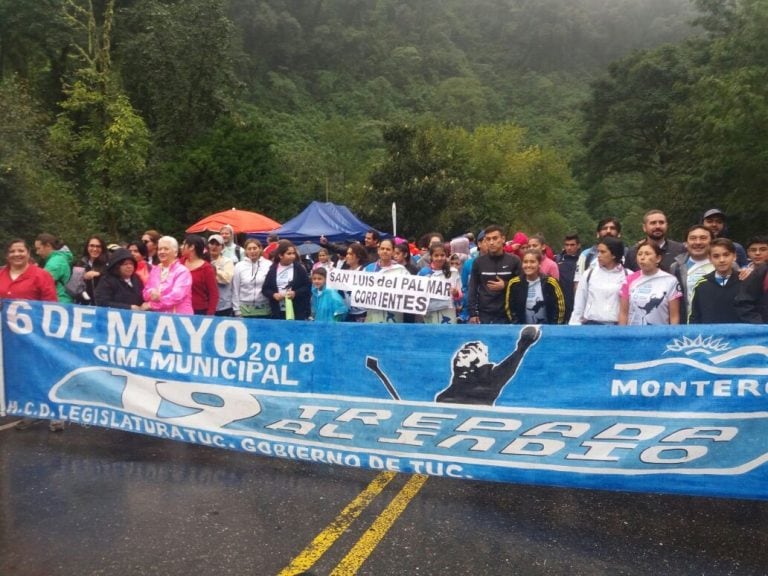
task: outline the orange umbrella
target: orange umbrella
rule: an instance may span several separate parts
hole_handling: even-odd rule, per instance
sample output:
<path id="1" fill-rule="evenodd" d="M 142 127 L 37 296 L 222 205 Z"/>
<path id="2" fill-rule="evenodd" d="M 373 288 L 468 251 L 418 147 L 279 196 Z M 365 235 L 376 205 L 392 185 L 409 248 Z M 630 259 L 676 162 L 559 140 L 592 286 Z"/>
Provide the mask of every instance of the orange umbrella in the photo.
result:
<path id="1" fill-rule="evenodd" d="M 228 224 L 233 227 L 235 233 L 266 232 L 279 228 L 281 224 L 259 213 L 232 208 L 231 210 L 227 210 L 207 216 L 197 222 L 188 228 L 185 232 L 192 233 L 197 233 L 207 231 L 218 232 L 223 226 Z"/>

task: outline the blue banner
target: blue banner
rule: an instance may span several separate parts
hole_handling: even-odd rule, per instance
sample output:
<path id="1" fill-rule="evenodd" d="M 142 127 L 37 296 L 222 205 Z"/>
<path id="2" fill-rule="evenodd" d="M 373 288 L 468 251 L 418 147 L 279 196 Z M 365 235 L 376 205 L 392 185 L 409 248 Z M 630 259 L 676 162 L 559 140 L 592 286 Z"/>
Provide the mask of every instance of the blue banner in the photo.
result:
<path id="1" fill-rule="evenodd" d="M 763 499 L 768 497 L 768 410 L 767 326 L 711 325 L 666 327 L 414 325 L 379 325 L 297 322 L 170 315 L 24 301 L 4 301 L 2 313 L 2 350 L 4 361 L 4 409 L 11 415 L 61 419 L 265 455 L 367 468 L 497 481 Z"/>

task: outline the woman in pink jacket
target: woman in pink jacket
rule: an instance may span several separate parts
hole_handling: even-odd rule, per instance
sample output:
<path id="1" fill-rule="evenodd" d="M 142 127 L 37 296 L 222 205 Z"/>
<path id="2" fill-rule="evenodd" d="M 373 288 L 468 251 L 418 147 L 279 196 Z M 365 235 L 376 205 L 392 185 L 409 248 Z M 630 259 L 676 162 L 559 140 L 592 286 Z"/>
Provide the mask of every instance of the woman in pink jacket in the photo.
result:
<path id="1" fill-rule="evenodd" d="M 148 281 L 143 291 L 143 296 L 152 311 L 183 314 L 193 314 L 192 299 L 192 278 L 188 268 L 178 260 L 179 245 L 175 238 L 168 236 L 163 236 L 158 240 L 157 249 L 158 264 L 152 267 Z"/>

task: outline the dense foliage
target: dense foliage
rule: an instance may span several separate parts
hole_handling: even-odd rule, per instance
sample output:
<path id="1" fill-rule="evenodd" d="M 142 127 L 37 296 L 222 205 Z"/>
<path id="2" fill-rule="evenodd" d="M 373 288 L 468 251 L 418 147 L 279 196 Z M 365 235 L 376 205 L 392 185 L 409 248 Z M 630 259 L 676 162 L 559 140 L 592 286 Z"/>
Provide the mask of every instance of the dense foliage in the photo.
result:
<path id="1" fill-rule="evenodd" d="M 765 232 L 768 210 L 763 196 L 768 180 L 764 169 L 768 155 L 768 43 L 765 33 L 768 25 L 768 3 L 763 0 L 718 1 L 702 0 L 697 3 L 705 12 L 699 23 L 709 32 L 706 37 L 635 54 L 611 65 L 607 76 L 593 84 L 591 98 L 585 107 L 586 126 L 584 134 L 583 181 L 590 189 L 594 206 L 611 205 L 617 209 L 651 205 L 664 206 L 679 233 L 688 224 L 696 221 L 707 207 L 719 207 L 728 213 L 731 228 L 737 238 Z"/>
<path id="2" fill-rule="evenodd" d="M 573 228 L 591 237 L 593 219 L 612 212 L 624 217 L 635 236 L 642 211 L 654 205 L 667 209 L 678 231 L 713 204 L 731 213 L 739 237 L 764 228 L 765 210 L 760 201 L 765 178 L 768 41 L 763 33 L 768 19 L 767 1 L 761 0 L 577 0 L 347 0 L 305 1 L 277 0 L 0 0 L 0 241 L 50 230 L 76 245 L 90 232 L 101 232 L 111 241 L 132 238 L 149 226 L 177 235 L 204 214 L 235 206 L 260 211 L 278 220 L 289 219 L 313 199 L 345 203 L 369 222 L 388 230 L 391 202 L 398 202 L 399 232 L 413 237 L 432 228 L 451 234 L 495 222 L 556 238 Z"/>

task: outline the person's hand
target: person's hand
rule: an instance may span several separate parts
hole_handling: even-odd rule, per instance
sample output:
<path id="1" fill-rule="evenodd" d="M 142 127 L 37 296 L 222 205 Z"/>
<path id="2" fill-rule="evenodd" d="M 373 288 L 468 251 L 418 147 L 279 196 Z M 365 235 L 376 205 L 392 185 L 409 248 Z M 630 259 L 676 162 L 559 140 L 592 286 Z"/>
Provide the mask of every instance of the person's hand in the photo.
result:
<path id="1" fill-rule="evenodd" d="M 494 291 L 501 291 L 505 289 L 505 284 L 503 280 L 497 277 L 496 279 L 488 281 L 486 285 L 489 290 Z"/>
<path id="2" fill-rule="evenodd" d="M 475 316 L 471 316 L 473 317 L 470 317 L 468 323 L 473 324 L 480 324 L 480 321 L 479 317 Z"/>
<path id="3" fill-rule="evenodd" d="M 746 280 L 750 275 L 754 269 L 755 268 L 751 265 L 739 271 L 739 280 L 742 281 Z"/>
<path id="4" fill-rule="evenodd" d="M 90 270 L 92 271 L 85 272 L 83 276 L 84 280 L 92 280 L 92 279 L 100 276 L 99 272 L 94 270 Z"/>

